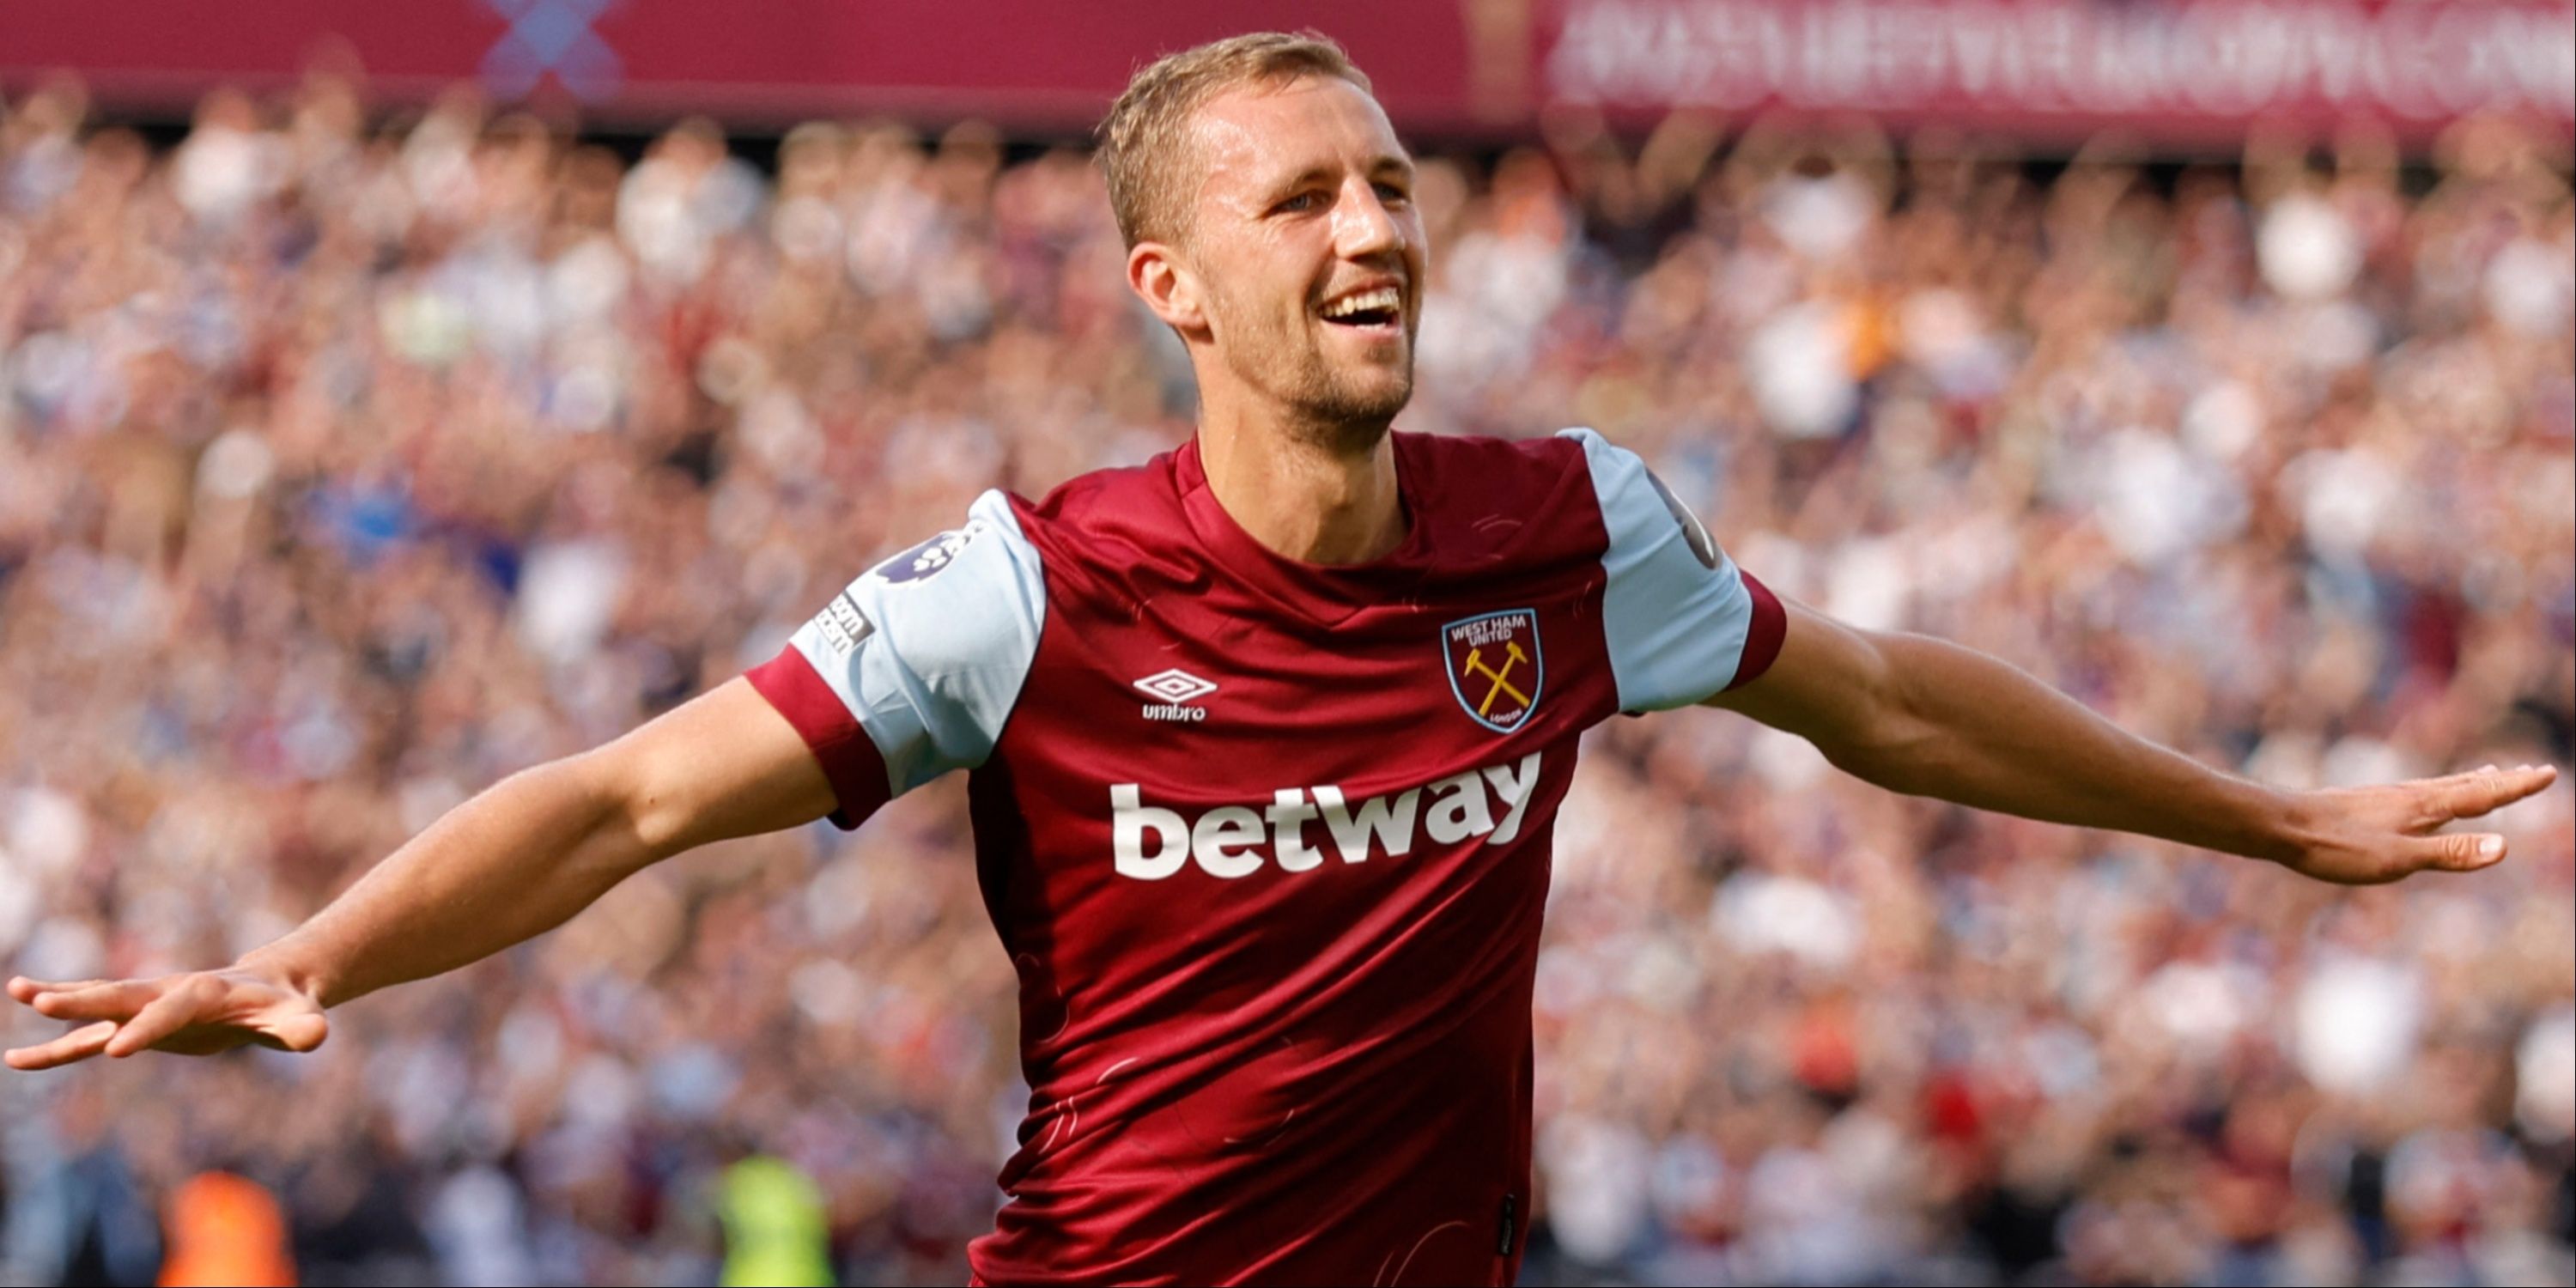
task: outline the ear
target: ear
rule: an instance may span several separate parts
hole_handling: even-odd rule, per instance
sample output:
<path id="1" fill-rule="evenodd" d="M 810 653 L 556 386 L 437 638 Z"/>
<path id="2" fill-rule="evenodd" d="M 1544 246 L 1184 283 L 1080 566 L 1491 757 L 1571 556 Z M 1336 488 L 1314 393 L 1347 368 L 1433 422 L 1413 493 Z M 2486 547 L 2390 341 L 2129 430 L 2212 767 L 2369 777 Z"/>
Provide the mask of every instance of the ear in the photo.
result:
<path id="1" fill-rule="evenodd" d="M 1129 286 L 1159 319 L 1186 337 L 1206 337 L 1210 332 L 1201 282 L 1173 245 L 1154 241 L 1141 241 L 1128 252 L 1127 271 Z"/>

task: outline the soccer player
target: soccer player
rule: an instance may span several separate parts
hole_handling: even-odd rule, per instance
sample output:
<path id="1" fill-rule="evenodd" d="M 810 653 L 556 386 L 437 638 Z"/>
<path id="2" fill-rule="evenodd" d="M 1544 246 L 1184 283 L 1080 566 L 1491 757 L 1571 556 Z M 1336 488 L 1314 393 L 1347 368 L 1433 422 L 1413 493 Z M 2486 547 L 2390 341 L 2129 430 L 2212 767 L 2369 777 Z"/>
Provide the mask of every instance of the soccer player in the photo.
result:
<path id="1" fill-rule="evenodd" d="M 2504 857 L 2504 837 L 2439 831 L 2542 789 L 2554 771 L 2520 767 L 2361 790 L 2286 792 L 2227 775 L 2132 737 L 2003 663 L 1929 638 L 1854 630 L 1775 596 L 1734 564 L 1636 456 L 1583 429 L 1517 442 L 1390 433 L 1408 398 L 1427 251 L 1408 158 L 1360 73 L 1327 41 L 1254 34 L 1167 57 L 1136 76 L 1103 125 L 1101 152 L 1135 294 L 1188 345 L 1203 404 L 1195 439 L 1143 466 L 1078 477 L 1039 502 L 988 492 L 956 528 L 875 566 L 828 603 L 775 659 L 599 749 L 511 777 L 440 819 L 303 926 L 227 968 L 142 981 L 9 984 L 13 998 L 80 1027 L 6 1059 L 39 1070 L 101 1054 L 320 1045 L 330 1006 L 477 960 L 562 923 L 630 873 L 699 844 L 829 819 L 854 828 L 890 798 L 954 770 L 968 770 L 983 897 L 1020 978 L 1023 1068 L 1032 1093 L 995 1231 L 970 1249 L 984 1283 L 1507 1283 L 1516 1275 L 1529 1203 L 1532 987 L 1555 819 L 1585 730 L 1616 715 L 1712 704 L 1809 738 L 1840 768 L 1883 787 L 2066 824 L 2143 833 L 2352 884 L 2482 868 Z"/>

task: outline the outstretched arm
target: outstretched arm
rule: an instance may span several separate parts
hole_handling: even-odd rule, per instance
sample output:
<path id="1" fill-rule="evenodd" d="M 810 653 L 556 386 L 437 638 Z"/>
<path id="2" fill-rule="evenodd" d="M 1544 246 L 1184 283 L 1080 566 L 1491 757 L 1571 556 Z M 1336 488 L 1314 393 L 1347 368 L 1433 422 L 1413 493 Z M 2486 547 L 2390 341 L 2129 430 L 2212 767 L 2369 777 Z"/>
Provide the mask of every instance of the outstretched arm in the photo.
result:
<path id="1" fill-rule="evenodd" d="M 455 809 L 402 847 L 301 927 L 224 969 L 141 980 L 48 983 L 12 978 L 8 995 L 50 1017 L 89 1023 L 52 1041 L 6 1053 L 8 1067 L 29 1070 L 153 1049 L 202 1054 L 251 1043 L 308 1051 L 326 1037 L 325 1008 L 381 988 L 458 968 L 556 927 L 629 875 L 660 859 L 712 841 L 776 830 L 820 818 L 834 806 L 834 791 L 802 738 L 746 681 L 737 678 L 603 747 L 516 774 Z"/>
<path id="2" fill-rule="evenodd" d="M 1787 604 L 1788 624 L 1777 661 L 1759 677 L 1708 701 L 1812 741 L 1838 767 L 1880 787 L 2045 821 L 2129 832 L 2276 862 L 2315 878 L 2349 884 L 2382 883 L 2428 869 L 2468 871 L 2500 861 L 2507 847 L 2501 834 L 2440 833 L 2446 823 L 2479 816 L 2544 789 L 2556 777 L 2553 767 L 2494 769 L 2377 787 L 2296 793 L 2225 774 L 2124 732 L 2088 709 L 1996 658 L 1928 637 L 1855 630 L 1796 604 Z"/>

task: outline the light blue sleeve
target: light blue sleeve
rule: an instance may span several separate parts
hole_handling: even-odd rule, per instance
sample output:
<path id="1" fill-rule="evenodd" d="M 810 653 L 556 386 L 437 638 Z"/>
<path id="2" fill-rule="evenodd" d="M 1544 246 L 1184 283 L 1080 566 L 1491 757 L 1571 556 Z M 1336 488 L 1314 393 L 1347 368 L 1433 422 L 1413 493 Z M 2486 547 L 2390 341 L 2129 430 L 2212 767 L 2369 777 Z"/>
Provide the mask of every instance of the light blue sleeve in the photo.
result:
<path id="1" fill-rule="evenodd" d="M 884 759 L 891 795 L 899 795 L 950 770 L 980 766 L 989 757 L 1034 662 L 1047 609 L 1041 561 L 1003 494 L 988 490 L 971 506 L 966 524 L 895 556 L 860 576 L 790 640 L 858 723 Z"/>
<path id="2" fill-rule="evenodd" d="M 1592 429 L 1575 428 L 1560 433 L 1582 443 L 1609 544 L 1601 558 L 1607 575 L 1602 616 L 1621 710 L 1631 712 L 1669 709 L 1702 701 L 1735 683 L 1754 629 L 1757 602 L 1738 569 L 1685 506 L 1668 492 L 1635 453 L 1613 445 Z"/>

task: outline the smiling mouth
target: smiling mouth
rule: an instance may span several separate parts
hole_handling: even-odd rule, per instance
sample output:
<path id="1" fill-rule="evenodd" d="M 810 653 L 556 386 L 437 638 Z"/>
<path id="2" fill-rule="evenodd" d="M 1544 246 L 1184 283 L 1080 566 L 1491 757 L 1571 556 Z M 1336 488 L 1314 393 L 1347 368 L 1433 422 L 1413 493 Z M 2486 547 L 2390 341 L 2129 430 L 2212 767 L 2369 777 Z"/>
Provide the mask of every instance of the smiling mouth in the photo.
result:
<path id="1" fill-rule="evenodd" d="M 1357 329 L 1392 327 L 1403 318 L 1402 292 L 1391 285 L 1349 294 L 1328 302 L 1318 311 L 1323 320 L 1334 325 Z"/>

